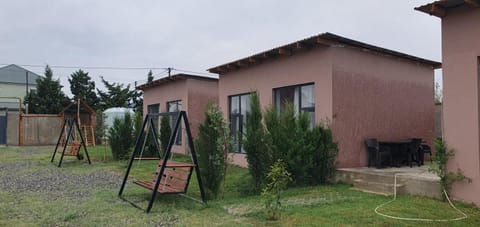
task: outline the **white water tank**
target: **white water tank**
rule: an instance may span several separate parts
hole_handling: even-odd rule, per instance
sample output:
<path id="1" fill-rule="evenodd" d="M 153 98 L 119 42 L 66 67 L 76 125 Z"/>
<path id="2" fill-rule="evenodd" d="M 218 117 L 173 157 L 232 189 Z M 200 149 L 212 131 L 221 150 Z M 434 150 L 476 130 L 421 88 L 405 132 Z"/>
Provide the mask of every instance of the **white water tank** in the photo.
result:
<path id="1" fill-rule="evenodd" d="M 114 119 L 116 118 L 123 119 L 126 113 L 129 113 L 133 118 L 134 113 L 132 109 L 128 108 L 120 107 L 115 107 L 107 109 L 102 113 L 104 113 L 106 118 L 105 121 L 106 130 L 108 131 L 109 128 L 113 126 Z"/>

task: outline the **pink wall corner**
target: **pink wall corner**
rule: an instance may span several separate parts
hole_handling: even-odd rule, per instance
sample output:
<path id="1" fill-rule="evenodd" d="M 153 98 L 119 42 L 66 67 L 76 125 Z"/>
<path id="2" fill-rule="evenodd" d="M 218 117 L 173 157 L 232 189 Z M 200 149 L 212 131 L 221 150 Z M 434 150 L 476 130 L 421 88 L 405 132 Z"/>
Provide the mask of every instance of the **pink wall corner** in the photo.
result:
<path id="1" fill-rule="evenodd" d="M 234 153 L 230 153 L 228 156 L 227 161 L 228 163 L 244 168 L 248 168 L 248 163 L 246 158 L 246 154 Z"/>
<path id="2" fill-rule="evenodd" d="M 442 18 L 442 44 L 443 66 L 443 123 L 444 130 L 443 135 L 448 147 L 455 150 L 455 157 L 452 158 L 448 166 L 450 171 L 462 170 L 466 176 L 472 179 L 472 183 L 455 183 L 451 194 L 453 197 L 480 205 L 480 104 L 479 94 L 480 92 L 480 80 L 478 60 L 480 53 L 480 27 L 478 23 L 480 20 L 480 8 L 469 8 L 465 6 L 454 8 L 449 10 L 446 17 Z"/>
<path id="3" fill-rule="evenodd" d="M 260 103 L 264 109 L 272 103 L 272 98 L 273 89 L 286 86 L 296 85 L 315 82 L 315 97 L 316 107 L 315 119 L 320 122 L 325 119 L 331 119 L 332 113 L 332 82 L 331 55 L 330 48 L 325 47 L 322 47 L 299 53 L 292 56 L 286 56 L 264 62 L 258 65 L 234 71 L 221 75 L 219 81 L 219 104 L 223 112 L 226 119 L 228 120 L 228 96 L 246 93 L 254 90 L 258 91 Z M 236 165 L 245 165 L 245 155 L 241 154 L 233 154 Z"/>
<path id="4" fill-rule="evenodd" d="M 144 90 L 144 101 L 143 110 L 145 115 L 148 111 L 147 110 L 147 106 L 153 104 L 160 104 L 160 112 L 167 112 L 167 102 L 179 100 L 182 100 L 182 105 L 184 109 L 187 105 L 187 85 L 186 80 L 176 80 L 168 83 L 157 86 Z M 174 145 L 172 150 L 176 153 L 187 153 L 186 147 L 187 147 L 185 142 L 182 142 L 182 145 Z M 185 133 L 185 130 L 182 130 L 183 134 Z M 182 138 L 186 138 L 184 134 Z"/>
<path id="5" fill-rule="evenodd" d="M 430 66 L 420 65 L 418 63 L 370 52 L 359 51 L 359 49 L 346 47 L 342 48 L 335 48 L 333 72 L 333 116 L 332 129 L 334 138 L 339 144 L 338 167 L 358 167 L 367 165 L 367 155 L 364 143 L 365 138 L 376 138 L 380 140 L 399 140 L 416 137 L 425 139 L 428 144 L 432 144 L 434 136 L 434 71 Z"/>
<path id="6" fill-rule="evenodd" d="M 204 114 L 208 103 L 218 104 L 218 80 L 214 80 L 196 79 L 190 78 L 187 80 L 188 100 L 188 115 L 190 126 L 192 133 L 193 137 L 196 138 L 198 134 L 198 128 L 200 124 L 204 121 Z"/>

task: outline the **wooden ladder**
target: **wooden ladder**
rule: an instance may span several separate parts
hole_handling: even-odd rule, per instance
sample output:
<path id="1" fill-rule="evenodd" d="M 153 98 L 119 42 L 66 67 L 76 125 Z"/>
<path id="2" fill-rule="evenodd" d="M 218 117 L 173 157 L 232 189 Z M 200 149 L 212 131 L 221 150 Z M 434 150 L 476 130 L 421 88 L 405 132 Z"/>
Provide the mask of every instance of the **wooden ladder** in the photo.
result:
<path id="1" fill-rule="evenodd" d="M 95 139 L 93 126 L 82 126 L 83 130 L 83 134 L 85 135 L 85 142 L 87 146 L 95 146 Z"/>

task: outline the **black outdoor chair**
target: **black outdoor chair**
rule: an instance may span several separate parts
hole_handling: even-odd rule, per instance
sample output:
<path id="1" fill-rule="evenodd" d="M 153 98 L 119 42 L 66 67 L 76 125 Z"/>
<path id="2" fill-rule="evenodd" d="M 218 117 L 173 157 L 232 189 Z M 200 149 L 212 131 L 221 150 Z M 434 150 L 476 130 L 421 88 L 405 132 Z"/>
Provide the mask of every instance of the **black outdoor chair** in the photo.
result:
<path id="1" fill-rule="evenodd" d="M 365 140 L 365 144 L 367 149 L 368 155 L 368 167 L 370 167 L 373 161 L 374 165 L 375 164 L 376 168 L 381 168 L 382 164 L 384 161 L 383 157 L 387 157 L 388 165 L 391 166 L 392 164 L 392 156 L 390 150 L 386 147 L 380 147 L 378 140 L 373 138 L 370 138 Z"/>
<path id="2" fill-rule="evenodd" d="M 419 160 L 421 165 L 424 165 L 424 156 L 427 152 L 429 154 L 429 158 L 431 162 L 432 156 L 432 150 L 430 146 L 426 144 L 421 144 L 419 147 L 418 152 Z"/>
<path id="3" fill-rule="evenodd" d="M 422 139 L 418 138 L 413 138 L 409 141 L 411 142 L 408 144 L 407 156 L 408 154 L 408 164 L 411 168 L 412 166 L 412 162 L 416 162 L 419 167 L 421 164 L 420 156 L 418 151 L 421 145 L 422 141 Z"/>

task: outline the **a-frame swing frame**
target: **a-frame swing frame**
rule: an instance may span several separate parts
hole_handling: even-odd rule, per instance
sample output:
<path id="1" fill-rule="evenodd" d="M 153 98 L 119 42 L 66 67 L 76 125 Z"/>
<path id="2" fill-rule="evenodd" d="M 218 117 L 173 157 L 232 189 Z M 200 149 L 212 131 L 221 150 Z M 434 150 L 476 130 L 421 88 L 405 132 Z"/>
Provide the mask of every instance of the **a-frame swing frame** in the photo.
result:
<path id="1" fill-rule="evenodd" d="M 157 150 L 156 150 L 159 157 L 163 158 L 161 166 L 156 178 L 154 186 L 152 189 L 152 194 L 147 208 L 144 212 L 149 213 L 155 200 L 159 188 L 162 177 L 164 175 L 168 160 L 171 156 L 172 148 L 175 142 L 175 139 L 180 128 L 182 119 L 183 119 L 184 124 L 191 156 L 199 187 L 202 201 L 205 203 L 206 199 L 199 168 L 195 149 L 188 119 L 185 111 L 176 112 L 147 114 L 142 125 L 142 129 L 137 137 L 134 149 L 127 167 L 126 171 L 118 196 L 124 200 L 130 202 L 123 198 L 122 195 L 134 160 L 138 152 L 142 152 L 141 140 L 145 133 L 147 125 L 153 134 L 154 138 L 158 138 L 153 121 L 153 117 L 162 116 L 177 116 L 174 128 L 172 130 L 168 145 L 166 150 L 162 157 L 159 150 L 159 145 L 157 139 L 154 140 Z M 184 192 L 174 193 L 169 194 L 186 194 L 190 179 L 189 178 Z M 138 208 L 140 208 L 131 202 L 130 203 Z"/>
<path id="2" fill-rule="evenodd" d="M 53 154 L 51 160 L 51 162 L 53 162 L 61 142 L 63 135 L 64 137 L 65 127 L 69 127 L 67 134 L 65 141 L 64 140 L 63 151 L 62 149 L 60 160 L 57 167 L 61 167 L 62 162 L 68 145 L 68 141 L 72 138 L 73 131 L 75 127 L 75 129 L 79 135 L 81 140 L 80 143 L 80 147 L 83 147 L 88 163 L 91 164 L 91 162 L 86 146 L 85 140 L 80 129 L 78 122 L 75 118 L 65 118 L 63 123 L 59 137 Z M 78 153 L 76 158 L 80 159 L 80 153 Z"/>

